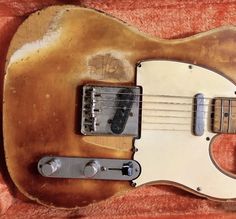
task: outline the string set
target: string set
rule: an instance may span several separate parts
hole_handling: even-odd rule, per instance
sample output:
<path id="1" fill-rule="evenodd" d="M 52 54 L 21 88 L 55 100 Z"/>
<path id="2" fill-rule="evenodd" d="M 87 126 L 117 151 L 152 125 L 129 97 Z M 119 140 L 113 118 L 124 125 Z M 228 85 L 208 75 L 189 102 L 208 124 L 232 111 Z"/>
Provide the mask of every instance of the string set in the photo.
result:
<path id="1" fill-rule="evenodd" d="M 170 128 L 156 128 L 158 129 L 152 128 L 145 128 L 145 130 L 158 130 L 181 131 L 191 131 L 193 119 L 196 113 L 195 108 L 196 105 L 198 106 L 211 107 L 215 109 L 223 107 L 221 106 L 216 106 L 212 103 L 204 103 L 205 100 L 210 101 L 214 99 L 208 97 L 200 98 L 198 96 L 198 100 L 202 100 L 204 102 L 202 103 L 195 104 L 194 96 L 186 96 L 151 94 L 138 94 L 122 93 L 119 95 L 130 95 L 131 97 L 138 96 L 142 97 L 161 98 L 161 99 L 165 98 L 179 99 L 183 100 L 184 99 L 194 101 L 191 103 L 186 102 L 154 101 L 147 101 L 149 100 L 142 101 L 122 99 L 116 99 L 102 98 L 102 94 L 117 96 L 117 93 L 107 92 L 96 93 L 94 97 L 101 97 L 97 99 L 91 103 L 107 103 L 111 102 L 115 105 L 103 105 L 99 112 L 102 113 L 103 109 L 109 108 L 114 109 L 132 109 L 132 107 L 130 108 L 121 107 L 117 106 L 117 103 L 125 101 L 127 102 L 147 104 L 152 104 L 156 106 L 158 105 L 171 106 L 181 106 L 181 109 L 171 108 L 154 108 L 156 107 L 151 108 L 147 108 L 147 106 L 139 108 L 143 112 L 142 119 L 143 119 L 142 124 L 155 125 L 175 126 Z M 203 119 L 205 120 L 209 118 L 212 123 L 211 115 L 205 116 L 208 112 L 208 109 L 203 111 L 197 111 L 202 113 L 205 117 L 198 117 L 199 119 Z M 163 122 L 147 121 L 148 118 L 158 118 L 169 119 Z M 179 113 L 176 115 L 170 115 L 156 114 L 157 112 L 166 112 Z M 168 120 L 173 119 L 177 120 L 180 119 L 185 119 L 184 123 L 173 121 Z M 179 129 L 179 127 L 187 126 L 188 125 L 190 129 Z M 184 106 L 189 107 L 193 107 L 190 109 L 183 109 Z M 187 115 L 181 115 L 181 113 L 190 113 Z M 155 114 L 150 113 L 152 110 Z M 236 105 L 230 107 L 236 107 Z M 228 107 L 230 106 L 222 106 L 224 107 Z M 231 114 L 227 116 L 232 116 Z M 185 122 L 190 121 L 190 123 Z M 86 94 L 84 97 L 86 98 Z M 177 125 L 177 130 L 176 128 Z"/>

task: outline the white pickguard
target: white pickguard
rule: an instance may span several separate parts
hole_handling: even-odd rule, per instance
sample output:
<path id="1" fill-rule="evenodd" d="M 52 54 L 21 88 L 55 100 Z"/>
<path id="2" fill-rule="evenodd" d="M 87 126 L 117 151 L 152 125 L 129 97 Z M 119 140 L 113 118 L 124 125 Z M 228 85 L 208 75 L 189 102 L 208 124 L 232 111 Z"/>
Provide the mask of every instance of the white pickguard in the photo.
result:
<path id="1" fill-rule="evenodd" d="M 134 159 L 138 161 L 141 165 L 142 169 L 141 175 L 134 181 L 138 185 L 163 181 L 175 182 L 195 191 L 211 197 L 226 199 L 236 198 L 236 179 L 225 174 L 215 165 L 210 155 L 210 141 L 205 140 L 208 136 L 210 140 L 216 135 L 210 132 L 210 113 L 206 113 L 205 131 L 203 136 L 196 136 L 192 134 L 192 111 L 192 103 L 194 95 L 201 92 L 206 98 L 223 97 L 234 97 L 236 88 L 234 84 L 219 74 L 201 67 L 184 63 L 168 61 L 147 61 L 141 63 L 141 67 L 137 68 L 137 85 L 142 86 L 143 90 L 142 121 L 141 138 L 135 141 L 135 147 L 139 150 L 134 155 Z M 193 97 L 191 98 L 186 98 L 151 96 L 147 95 L 167 95 Z M 211 108 L 211 106 L 205 106 L 204 112 Z M 211 104 L 211 101 L 207 99 L 204 104 Z M 163 111 L 159 111 L 155 109 L 168 109 Z M 166 102 L 161 105 L 160 102 Z"/>

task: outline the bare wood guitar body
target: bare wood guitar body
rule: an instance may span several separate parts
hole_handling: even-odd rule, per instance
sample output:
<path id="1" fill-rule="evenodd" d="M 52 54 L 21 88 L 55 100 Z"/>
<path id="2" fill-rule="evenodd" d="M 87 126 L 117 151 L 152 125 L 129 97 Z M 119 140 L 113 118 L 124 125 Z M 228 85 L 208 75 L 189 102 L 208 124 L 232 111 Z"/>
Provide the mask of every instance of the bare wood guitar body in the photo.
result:
<path id="1" fill-rule="evenodd" d="M 232 81 L 236 81 L 235 71 L 236 67 L 236 27 L 224 27 L 184 39 L 174 40 L 164 40 L 151 38 L 139 32 L 133 28 L 111 17 L 90 9 L 68 6 L 54 6 L 33 14 L 20 26 L 12 41 L 9 49 L 4 86 L 4 104 L 3 108 L 4 136 L 4 144 L 8 169 L 14 182 L 21 192 L 30 198 L 44 204 L 65 207 L 71 207 L 82 206 L 105 199 L 118 193 L 132 188 L 129 182 L 115 181 L 67 179 L 54 179 L 42 177 L 37 171 L 37 161 L 43 156 L 49 155 L 112 158 L 132 159 L 134 155 L 132 150 L 134 138 L 130 137 L 118 137 L 84 136 L 80 134 L 77 119 L 80 115 L 81 99 L 80 87 L 88 83 L 105 85 L 136 85 L 136 64 L 143 60 L 170 60 L 181 61 L 198 65 L 215 71 Z M 157 81 L 157 86 L 163 81 Z"/>

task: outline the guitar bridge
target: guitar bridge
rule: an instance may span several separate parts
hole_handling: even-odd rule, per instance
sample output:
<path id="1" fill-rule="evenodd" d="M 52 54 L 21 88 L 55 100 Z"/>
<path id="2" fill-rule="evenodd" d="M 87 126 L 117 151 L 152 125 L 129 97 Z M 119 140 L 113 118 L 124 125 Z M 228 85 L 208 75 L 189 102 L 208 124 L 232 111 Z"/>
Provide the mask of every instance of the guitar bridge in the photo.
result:
<path id="1" fill-rule="evenodd" d="M 141 87 L 119 87 L 97 86 L 87 85 L 83 87 L 82 108 L 81 133 L 85 135 L 125 135 L 137 137 L 139 136 L 140 102 Z"/>

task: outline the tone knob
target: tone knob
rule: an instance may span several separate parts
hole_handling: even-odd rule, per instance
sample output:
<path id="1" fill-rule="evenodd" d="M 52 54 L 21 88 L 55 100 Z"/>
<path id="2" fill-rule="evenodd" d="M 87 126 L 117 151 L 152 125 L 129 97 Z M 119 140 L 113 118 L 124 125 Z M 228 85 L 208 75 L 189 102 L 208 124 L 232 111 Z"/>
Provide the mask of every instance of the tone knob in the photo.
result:
<path id="1" fill-rule="evenodd" d="M 52 159 L 52 160 L 42 165 L 41 170 L 42 174 L 45 176 L 49 176 L 51 175 L 59 169 L 60 169 L 61 165 L 61 161 L 58 159 Z"/>
<path id="2" fill-rule="evenodd" d="M 100 168 L 100 166 L 98 162 L 96 161 L 91 161 L 89 162 L 85 165 L 84 170 L 83 172 L 85 177 L 90 178 L 96 175 Z"/>

